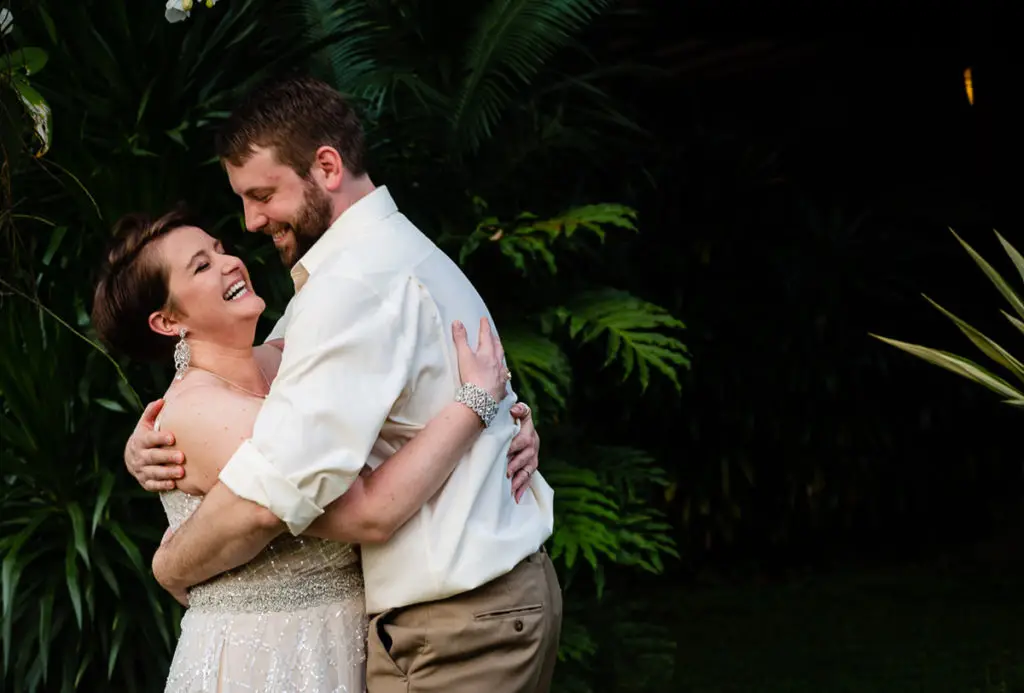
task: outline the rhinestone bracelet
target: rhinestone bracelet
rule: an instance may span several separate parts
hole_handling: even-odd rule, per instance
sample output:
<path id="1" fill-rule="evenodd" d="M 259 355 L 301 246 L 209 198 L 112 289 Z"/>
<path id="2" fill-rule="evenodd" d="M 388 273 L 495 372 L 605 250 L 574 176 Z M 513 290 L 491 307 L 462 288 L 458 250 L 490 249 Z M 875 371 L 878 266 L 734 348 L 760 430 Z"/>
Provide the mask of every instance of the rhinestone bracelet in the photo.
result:
<path id="1" fill-rule="evenodd" d="M 498 412 L 498 404 L 488 392 L 473 383 L 464 383 L 456 393 L 455 401 L 466 406 L 479 416 L 486 427 L 490 425 Z"/>

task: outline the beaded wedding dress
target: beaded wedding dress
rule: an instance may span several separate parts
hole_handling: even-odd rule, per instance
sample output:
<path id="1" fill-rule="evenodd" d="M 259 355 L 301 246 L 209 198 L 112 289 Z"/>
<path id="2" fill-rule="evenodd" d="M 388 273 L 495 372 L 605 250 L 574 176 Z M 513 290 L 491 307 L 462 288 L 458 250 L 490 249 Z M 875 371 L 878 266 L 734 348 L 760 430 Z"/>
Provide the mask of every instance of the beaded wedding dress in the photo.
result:
<path id="1" fill-rule="evenodd" d="M 192 588 L 165 689 L 166 693 L 363 693 L 365 689 L 365 661 L 366 621 L 361 568 L 352 546 L 313 538 L 295 537 L 287 533 L 278 538 L 251 562 Z M 171 528 L 176 530 L 200 504 L 203 498 L 175 490 L 160 494 Z"/>

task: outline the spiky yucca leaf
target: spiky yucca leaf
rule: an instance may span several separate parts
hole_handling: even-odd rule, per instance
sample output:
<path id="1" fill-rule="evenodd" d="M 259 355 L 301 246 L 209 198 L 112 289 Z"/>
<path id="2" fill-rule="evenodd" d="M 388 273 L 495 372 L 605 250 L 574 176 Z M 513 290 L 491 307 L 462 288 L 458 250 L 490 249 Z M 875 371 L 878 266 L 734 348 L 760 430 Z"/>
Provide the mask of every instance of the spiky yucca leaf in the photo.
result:
<path id="1" fill-rule="evenodd" d="M 974 362 L 958 355 L 932 348 L 900 341 L 872 334 L 871 336 L 928 362 L 976 382 L 1011 401 L 1024 398 L 1024 394 L 1006 381 Z"/>
<path id="2" fill-rule="evenodd" d="M 1024 319 L 1024 301 L 997 271 L 978 253 L 950 228 L 951 232 L 983 271 L 997 289 L 1007 300 L 1020 317 Z M 997 232 L 995 233 L 1024 278 L 1024 269 L 1022 265 L 1024 261 L 1020 259 L 1020 254 Z"/>
<path id="3" fill-rule="evenodd" d="M 933 364 L 976 382 L 1005 398 L 1004 403 L 1019 407 L 1024 406 L 1024 393 L 1000 377 L 967 358 L 941 350 L 900 341 L 872 334 L 873 337 Z M 926 300 L 953 322 L 971 341 L 979 350 L 1024 383 L 1024 364 L 997 343 L 925 295 Z M 992 266 L 954 231 L 949 230 L 1017 313 L 1024 319 L 1024 300 Z M 1024 258 L 999 232 L 995 235 L 1024 280 Z M 1020 332 L 1024 333 L 1024 322 L 1004 311 L 1000 311 Z"/>
<path id="4" fill-rule="evenodd" d="M 668 378 L 678 390 L 681 386 L 677 371 L 690 365 L 688 349 L 680 340 L 664 332 L 670 330 L 685 329 L 685 325 L 663 308 L 622 291 L 609 289 L 581 293 L 570 304 L 555 311 L 556 316 L 569 327 L 570 336 L 586 343 L 604 337 L 607 341 L 606 366 L 617 360 L 623 367 L 623 380 L 627 379 L 636 368 L 642 388 L 648 388 L 652 368 Z"/>
<path id="5" fill-rule="evenodd" d="M 925 295 L 925 299 L 946 316 L 988 357 L 1009 371 L 1024 383 L 1024 364 L 991 339 Z"/>

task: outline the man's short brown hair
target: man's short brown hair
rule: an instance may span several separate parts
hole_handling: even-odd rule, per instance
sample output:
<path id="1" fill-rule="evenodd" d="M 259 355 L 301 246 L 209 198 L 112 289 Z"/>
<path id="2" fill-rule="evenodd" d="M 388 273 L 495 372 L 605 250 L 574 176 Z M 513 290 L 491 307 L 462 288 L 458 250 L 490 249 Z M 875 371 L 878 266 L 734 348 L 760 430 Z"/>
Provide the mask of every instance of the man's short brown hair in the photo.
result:
<path id="1" fill-rule="evenodd" d="M 270 82 L 250 93 L 228 119 L 217 135 L 215 145 L 219 159 L 240 167 L 252 156 L 255 147 L 271 148 L 280 163 L 290 166 L 300 177 L 307 178 L 317 150 L 320 146 L 331 146 L 339 152 L 345 169 L 355 177 L 365 174 L 365 149 L 363 128 L 353 106 L 336 90 L 324 82 L 308 76 L 293 76 Z"/>

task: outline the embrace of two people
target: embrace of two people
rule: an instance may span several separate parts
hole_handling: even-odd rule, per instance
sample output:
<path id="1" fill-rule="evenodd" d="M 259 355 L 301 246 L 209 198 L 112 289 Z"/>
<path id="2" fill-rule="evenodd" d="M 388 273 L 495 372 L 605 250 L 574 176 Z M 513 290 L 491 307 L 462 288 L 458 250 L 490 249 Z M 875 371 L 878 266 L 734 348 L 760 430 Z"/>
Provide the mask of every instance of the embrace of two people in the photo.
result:
<path id="1" fill-rule="evenodd" d="M 174 363 L 177 374 L 162 399 L 148 406 L 126 446 L 125 463 L 144 489 L 159 491 L 170 527 L 151 564 L 158 582 L 187 607 L 166 686 L 168 693 L 218 692 L 521 693 L 549 690 L 563 617 L 560 586 L 544 546 L 553 529 L 553 491 L 537 472 L 539 442 L 526 404 L 516 402 L 501 344 L 484 302 L 459 267 L 402 215 L 385 187 L 375 187 L 364 168 L 363 129 L 350 104 L 335 90 L 314 78 L 276 80 L 250 94 L 218 133 L 217 154 L 243 204 L 246 228 L 270 235 L 294 281 L 295 294 L 264 344 L 254 346 L 257 322 L 264 308 L 243 263 L 179 209 L 156 218 L 133 214 L 120 219 L 98 283 L 91 317 L 101 338 L 111 349 L 141 360 Z"/>

